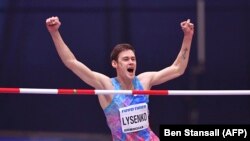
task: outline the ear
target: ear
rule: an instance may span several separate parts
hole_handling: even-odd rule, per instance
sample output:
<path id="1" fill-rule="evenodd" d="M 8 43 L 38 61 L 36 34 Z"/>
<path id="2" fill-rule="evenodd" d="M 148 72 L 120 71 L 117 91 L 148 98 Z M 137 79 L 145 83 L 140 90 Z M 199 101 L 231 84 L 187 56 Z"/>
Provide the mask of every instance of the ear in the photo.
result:
<path id="1" fill-rule="evenodd" d="M 113 68 L 117 68 L 117 62 L 114 60 L 112 60 L 112 66 Z"/>

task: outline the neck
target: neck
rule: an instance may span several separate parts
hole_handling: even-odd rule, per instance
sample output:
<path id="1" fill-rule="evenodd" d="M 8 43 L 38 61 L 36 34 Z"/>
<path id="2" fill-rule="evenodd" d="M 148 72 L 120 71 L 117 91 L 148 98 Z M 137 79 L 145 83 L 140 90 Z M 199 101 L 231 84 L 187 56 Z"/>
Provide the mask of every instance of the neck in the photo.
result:
<path id="1" fill-rule="evenodd" d="M 127 90 L 133 90 L 134 88 L 133 84 L 133 80 L 125 80 L 119 77 L 117 77 L 117 81 L 118 80 L 120 84 L 122 89 Z"/>

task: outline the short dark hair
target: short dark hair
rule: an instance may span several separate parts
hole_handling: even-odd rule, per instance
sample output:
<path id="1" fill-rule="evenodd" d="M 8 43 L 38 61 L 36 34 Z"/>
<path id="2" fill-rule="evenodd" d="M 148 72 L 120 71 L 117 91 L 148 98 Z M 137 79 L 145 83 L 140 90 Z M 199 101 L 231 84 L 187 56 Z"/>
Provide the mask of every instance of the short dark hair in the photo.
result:
<path id="1" fill-rule="evenodd" d="M 132 50 L 135 54 L 135 50 L 133 46 L 127 43 L 123 43 L 121 44 L 117 44 L 113 49 L 110 56 L 111 61 L 116 60 L 114 61 L 118 61 L 118 57 L 121 52 L 127 50 Z"/>

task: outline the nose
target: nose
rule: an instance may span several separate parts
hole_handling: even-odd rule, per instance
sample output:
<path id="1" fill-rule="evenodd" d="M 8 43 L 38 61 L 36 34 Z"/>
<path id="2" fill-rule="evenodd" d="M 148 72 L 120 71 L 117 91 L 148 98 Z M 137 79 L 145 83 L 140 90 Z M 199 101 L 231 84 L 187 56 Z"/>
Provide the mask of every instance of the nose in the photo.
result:
<path id="1" fill-rule="evenodd" d="M 129 59 L 129 64 L 134 64 L 135 61 L 133 59 Z"/>

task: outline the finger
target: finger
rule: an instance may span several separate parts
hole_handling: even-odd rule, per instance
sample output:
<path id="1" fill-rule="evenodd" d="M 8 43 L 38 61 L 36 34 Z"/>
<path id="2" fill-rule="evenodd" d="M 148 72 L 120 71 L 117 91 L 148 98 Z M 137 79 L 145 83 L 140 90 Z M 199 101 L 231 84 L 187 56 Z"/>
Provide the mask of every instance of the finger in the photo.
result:
<path id="1" fill-rule="evenodd" d="M 52 16 L 51 19 L 55 20 L 59 20 L 60 19 L 56 16 Z"/>
<path id="2" fill-rule="evenodd" d="M 51 19 L 50 19 L 46 21 L 47 25 L 49 25 L 50 26 L 56 24 L 54 23 L 56 22 Z"/>
<path id="3" fill-rule="evenodd" d="M 187 23 L 190 23 L 190 19 L 187 19 Z"/>
<path id="4" fill-rule="evenodd" d="M 56 18 L 52 18 L 51 20 L 51 24 L 56 24 L 57 23 L 57 19 Z"/>
<path id="5" fill-rule="evenodd" d="M 183 22 L 180 24 L 182 27 L 185 26 L 186 22 L 185 20 L 184 22 Z"/>
<path id="6" fill-rule="evenodd" d="M 189 26 L 190 28 L 194 28 L 194 24 L 192 23 L 190 23 Z"/>
<path id="7" fill-rule="evenodd" d="M 52 22 L 54 24 L 59 22 L 59 18 L 57 17 L 53 17 Z"/>
<path id="8" fill-rule="evenodd" d="M 52 20 L 50 18 L 46 20 L 46 24 L 49 25 L 53 24 L 52 23 Z"/>
<path id="9" fill-rule="evenodd" d="M 50 19 L 46 19 L 46 23 L 49 23 Z"/>
<path id="10" fill-rule="evenodd" d="M 194 25 L 195 24 L 190 23 L 189 22 L 188 27 L 192 27 L 193 29 Z"/>

